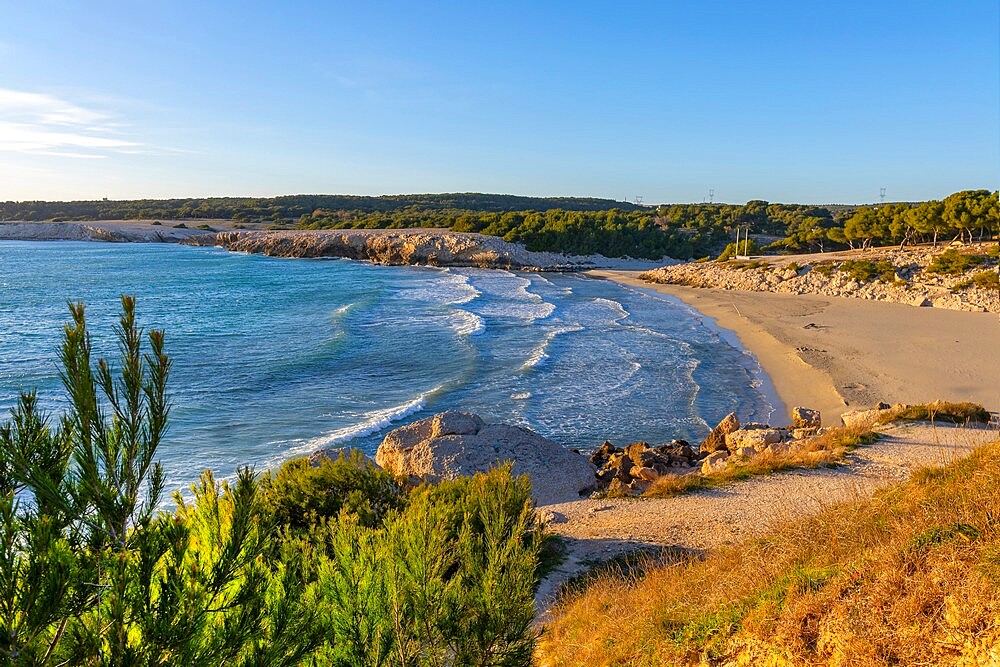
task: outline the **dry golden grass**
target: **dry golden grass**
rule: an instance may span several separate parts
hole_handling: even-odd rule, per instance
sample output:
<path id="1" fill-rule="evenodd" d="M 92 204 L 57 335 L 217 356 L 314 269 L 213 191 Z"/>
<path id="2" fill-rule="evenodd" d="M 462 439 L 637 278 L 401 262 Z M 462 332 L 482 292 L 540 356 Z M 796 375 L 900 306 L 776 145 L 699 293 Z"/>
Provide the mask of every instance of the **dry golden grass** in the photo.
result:
<path id="1" fill-rule="evenodd" d="M 988 423 L 991 417 L 990 413 L 980 404 L 969 402 L 951 402 L 939 400 L 931 403 L 909 406 L 893 413 L 892 418 L 882 419 L 883 423 L 894 420 L 911 421 L 935 421 L 945 423 L 961 424 L 976 423 Z"/>
<path id="2" fill-rule="evenodd" d="M 837 465 L 842 462 L 847 452 L 856 447 L 873 443 L 878 436 L 868 428 L 833 428 L 822 435 L 810 439 L 804 447 L 777 456 L 766 452 L 745 461 L 733 462 L 724 469 L 703 475 L 666 475 L 653 482 L 643 495 L 647 497 L 669 497 L 694 490 L 717 487 L 753 476 L 767 474 L 795 468 L 812 468 Z"/>
<path id="3" fill-rule="evenodd" d="M 584 592 L 571 594 L 558 605 L 540 640 L 537 663 L 542 666 L 683 665 L 999 665 L 1000 654 L 1000 443 L 993 443 L 946 467 L 919 471 L 909 482 L 880 491 L 872 498 L 834 507 L 811 519 L 793 523 L 766 538 L 710 553 L 706 558 L 658 568 L 630 580 L 607 574 L 592 582 Z"/>

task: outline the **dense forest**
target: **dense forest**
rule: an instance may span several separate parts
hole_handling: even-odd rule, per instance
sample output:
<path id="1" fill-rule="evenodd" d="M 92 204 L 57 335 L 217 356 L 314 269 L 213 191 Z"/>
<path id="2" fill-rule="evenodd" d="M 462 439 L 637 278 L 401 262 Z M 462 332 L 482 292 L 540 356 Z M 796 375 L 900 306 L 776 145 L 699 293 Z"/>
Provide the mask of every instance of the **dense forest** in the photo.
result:
<path id="1" fill-rule="evenodd" d="M 265 198 L 232 197 L 54 202 L 42 201 L 0 202 L 0 220 L 60 220 L 73 221 L 135 219 L 141 220 L 162 219 L 231 219 L 241 221 L 256 221 L 289 222 L 318 211 L 349 211 L 357 213 L 390 212 L 408 209 L 415 211 L 469 210 L 495 212 L 522 210 L 546 211 L 552 209 L 595 211 L 611 209 L 634 210 L 642 208 L 634 204 L 598 198 L 560 197 L 545 198 L 475 193 L 369 196 L 335 195 L 294 195 Z"/>
<path id="2" fill-rule="evenodd" d="M 523 244 L 531 250 L 657 259 L 666 255 L 682 259 L 717 255 L 732 239 L 737 229 L 748 230 L 765 252 L 808 252 L 891 244 L 936 243 L 940 240 L 994 238 L 1000 228 L 997 192 L 967 189 L 939 200 L 858 206 L 782 204 L 753 199 L 745 204 L 679 204 L 648 207 L 602 199 L 578 198 L 537 198 L 482 194 L 406 195 L 375 197 L 321 195 L 280 197 L 264 199 L 227 198 L 98 202 L 0 202 L 0 220 L 48 220 L 222 218 L 245 222 L 264 222 L 277 228 L 322 229 L 377 228 L 381 229 L 438 228 L 492 235 Z"/>

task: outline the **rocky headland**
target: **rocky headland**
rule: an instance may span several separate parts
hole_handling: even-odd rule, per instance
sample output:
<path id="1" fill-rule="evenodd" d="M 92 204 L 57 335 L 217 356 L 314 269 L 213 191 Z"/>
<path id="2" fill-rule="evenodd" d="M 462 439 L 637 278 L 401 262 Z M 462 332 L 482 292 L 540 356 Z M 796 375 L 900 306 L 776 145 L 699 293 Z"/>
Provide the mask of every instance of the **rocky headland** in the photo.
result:
<path id="1" fill-rule="evenodd" d="M 892 302 L 917 306 L 979 312 L 1000 312 L 1000 290 L 993 286 L 994 281 L 979 275 L 997 272 L 996 243 L 967 245 L 957 248 L 898 248 L 796 256 L 756 257 L 751 260 L 719 262 L 710 261 L 685 263 L 662 267 L 643 273 L 638 277 L 648 282 L 730 290 L 843 297 Z M 954 256 L 974 258 L 969 267 L 959 270 L 961 263 L 953 263 L 942 270 L 940 256 L 949 251 Z"/>
<path id="2" fill-rule="evenodd" d="M 215 230 L 197 229 L 196 224 L 208 224 L 204 221 L 173 222 L 169 224 L 134 221 L 56 222 L 18 222 L 0 222 L 0 240 L 25 241 L 88 241 L 130 243 L 180 243 L 197 236 L 214 236 Z"/>
<path id="3" fill-rule="evenodd" d="M 388 265 L 424 265 L 526 270 L 561 271 L 596 266 L 597 259 L 590 257 L 571 257 L 555 253 L 532 252 L 517 244 L 507 242 L 497 237 L 431 229 L 384 230 L 353 229 L 339 230 L 236 231 L 221 232 L 213 236 L 196 236 L 186 240 L 186 244 L 219 246 L 229 250 L 278 257 L 322 258 L 333 257 L 353 259 Z"/>
<path id="4" fill-rule="evenodd" d="M 185 220 L 181 221 L 19 222 L 0 222 L 0 240 L 41 241 L 61 240 L 154 243 L 179 243 L 196 246 L 221 247 L 232 251 L 287 258 L 344 258 L 386 265 L 411 265 L 468 267 L 531 271 L 571 271 L 595 268 L 651 268 L 669 260 L 658 261 L 617 259 L 596 255 L 581 256 L 529 251 L 521 245 L 483 234 L 454 232 L 444 229 L 404 229 L 280 230 L 242 229 L 232 221 Z"/>

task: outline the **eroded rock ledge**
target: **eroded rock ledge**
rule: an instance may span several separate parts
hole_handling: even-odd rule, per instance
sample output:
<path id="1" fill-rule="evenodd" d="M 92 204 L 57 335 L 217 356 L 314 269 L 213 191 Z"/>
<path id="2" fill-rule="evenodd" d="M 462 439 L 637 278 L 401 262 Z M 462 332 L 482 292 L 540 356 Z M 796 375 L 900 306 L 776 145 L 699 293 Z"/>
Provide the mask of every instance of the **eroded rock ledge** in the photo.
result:
<path id="1" fill-rule="evenodd" d="M 292 258 L 345 258 L 389 265 L 416 265 L 470 267 L 533 271 L 569 271 L 614 265 L 621 262 L 600 256 L 569 256 L 557 253 L 528 251 L 521 245 L 507 242 L 497 237 L 439 229 L 377 230 L 360 229 L 338 230 L 221 230 L 195 226 L 197 221 L 152 223 L 136 221 L 64 222 L 33 222 L 0 222 L 0 240 L 41 241 L 59 240 L 150 243 L 179 243 L 196 246 L 221 247 L 232 251 Z"/>
<path id="2" fill-rule="evenodd" d="M 554 271 L 593 267 L 593 261 L 587 257 L 572 258 L 556 253 L 531 252 L 516 244 L 491 236 L 442 230 L 289 230 L 285 231 L 234 231 L 192 237 L 183 242 L 192 245 L 214 245 L 234 251 L 280 257 L 321 258 L 335 257 L 369 261 L 378 264 L 476 267 L 483 268 Z"/>

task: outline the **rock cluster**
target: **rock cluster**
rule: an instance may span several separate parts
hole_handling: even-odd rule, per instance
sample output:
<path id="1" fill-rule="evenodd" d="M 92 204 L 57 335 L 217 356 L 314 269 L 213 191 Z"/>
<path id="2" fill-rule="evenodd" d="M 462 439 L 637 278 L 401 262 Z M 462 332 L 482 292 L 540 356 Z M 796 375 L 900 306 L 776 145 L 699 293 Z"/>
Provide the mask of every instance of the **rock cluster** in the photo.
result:
<path id="1" fill-rule="evenodd" d="M 859 282 L 840 269 L 838 260 L 825 260 L 798 268 L 785 263 L 786 258 L 766 257 L 752 264 L 742 263 L 692 262 L 662 267 L 640 274 L 640 278 L 652 282 L 745 291 L 757 291 L 859 298 L 900 303 L 921 307 L 929 306 L 955 310 L 1000 312 L 1000 295 L 997 291 L 975 287 L 962 287 L 972 276 L 988 267 L 978 267 L 956 276 L 947 276 L 931 273 L 926 270 L 937 253 L 924 248 L 873 251 L 857 257 L 874 261 L 888 261 L 896 268 L 892 281 L 875 280 L 868 282 Z M 991 269 L 996 270 L 995 261 Z"/>
<path id="2" fill-rule="evenodd" d="M 793 411 L 793 424 L 788 427 L 774 427 L 753 422 L 741 424 L 734 412 L 726 415 L 704 440 L 696 450 L 685 441 L 679 439 L 663 445 L 652 446 L 645 442 L 635 442 L 621 449 L 606 441 L 592 453 L 590 460 L 597 468 L 596 476 L 599 488 L 615 495 L 637 495 L 645 491 L 655 481 L 666 475 L 709 474 L 720 471 L 733 462 L 745 462 L 761 455 L 782 455 L 804 447 L 810 439 L 822 431 L 820 412 L 797 406 Z"/>
<path id="3" fill-rule="evenodd" d="M 685 440 L 675 440 L 669 443 L 656 446 L 652 446 L 645 442 L 635 442 L 621 449 L 606 440 L 590 457 L 589 461 L 597 467 L 596 477 L 599 487 L 615 493 L 641 493 L 652 482 L 666 474 L 684 474 L 697 470 L 696 466 L 699 456 Z"/>
<path id="4" fill-rule="evenodd" d="M 506 461 L 512 462 L 512 472 L 517 475 L 526 474 L 530 477 L 536 502 L 541 505 L 558 503 L 576 499 L 595 488 L 594 467 L 584 456 L 569 450 L 523 427 L 500 424 L 487 424 L 478 415 L 456 411 L 447 411 L 396 429 L 387 434 L 377 451 L 376 463 L 398 476 L 405 476 L 431 482 L 482 472 Z"/>

